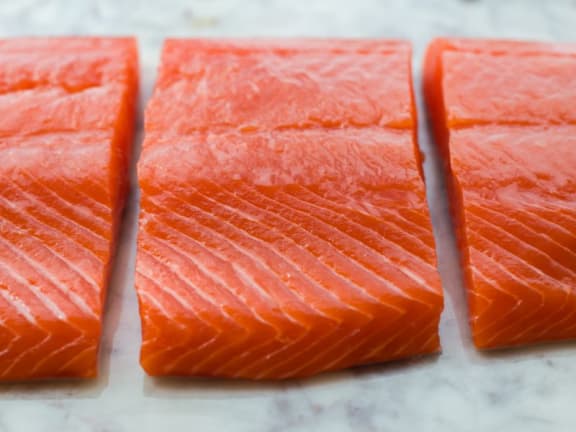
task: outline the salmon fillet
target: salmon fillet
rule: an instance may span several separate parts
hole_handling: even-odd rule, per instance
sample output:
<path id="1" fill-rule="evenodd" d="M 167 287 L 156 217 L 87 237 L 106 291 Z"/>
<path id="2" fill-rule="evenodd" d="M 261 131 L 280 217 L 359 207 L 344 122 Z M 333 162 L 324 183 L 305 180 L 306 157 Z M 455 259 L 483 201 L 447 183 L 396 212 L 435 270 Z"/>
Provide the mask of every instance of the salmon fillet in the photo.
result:
<path id="1" fill-rule="evenodd" d="M 137 54 L 135 40 L 128 38 L 29 38 L 0 41 L 0 224 L 0 380 L 17 380 L 53 377 L 94 377 L 97 373 L 98 352 L 106 287 L 128 184 L 127 172 L 132 139 L 137 89 Z"/>
<path id="2" fill-rule="evenodd" d="M 312 375 L 325 371 L 439 351 L 438 324 L 443 302 L 435 261 L 434 243 L 419 166 L 415 136 L 416 121 L 410 78 L 410 47 L 406 43 L 381 41 L 237 41 L 169 40 L 165 45 L 157 85 L 146 112 L 146 135 L 138 167 L 141 196 L 136 283 L 143 330 L 141 364 L 149 375 L 213 376 L 255 379 L 280 379 Z"/>
<path id="3" fill-rule="evenodd" d="M 477 348 L 496 348 L 547 341 L 576 338 L 576 188 L 573 169 L 576 159 L 576 46 L 525 42 L 437 39 L 429 46 L 425 66 L 425 93 L 437 143 L 449 176 L 451 206 L 465 273 L 472 332 Z"/>

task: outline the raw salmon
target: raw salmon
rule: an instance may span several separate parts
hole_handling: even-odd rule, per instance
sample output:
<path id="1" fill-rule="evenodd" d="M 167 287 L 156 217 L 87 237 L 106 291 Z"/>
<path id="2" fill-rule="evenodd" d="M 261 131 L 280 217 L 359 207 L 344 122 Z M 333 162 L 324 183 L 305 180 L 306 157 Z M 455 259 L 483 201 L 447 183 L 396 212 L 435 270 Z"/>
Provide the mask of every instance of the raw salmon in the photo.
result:
<path id="1" fill-rule="evenodd" d="M 52 377 L 92 377 L 96 375 L 103 306 L 109 270 L 128 184 L 127 172 L 133 129 L 137 88 L 137 54 L 135 40 L 128 38 L 32 38 L 0 40 L 0 212 L 0 380 L 16 380 Z"/>
<path id="2" fill-rule="evenodd" d="M 412 94 L 409 45 L 403 42 L 373 41 L 234 41 L 167 40 L 156 88 L 146 113 L 146 135 L 139 167 L 141 202 L 136 279 L 143 333 L 141 364 L 150 375 L 185 375 L 264 379 L 280 379 L 439 351 L 438 324 L 444 301 L 435 264 L 434 242 L 419 167 L 415 137 L 416 119 Z"/>
<path id="3" fill-rule="evenodd" d="M 525 42 L 437 39 L 429 46 L 425 66 L 425 92 L 438 145 L 450 178 L 450 200 L 465 272 L 473 339 L 478 348 L 494 348 L 576 337 L 576 187 L 574 166 L 576 162 L 576 46 Z"/>

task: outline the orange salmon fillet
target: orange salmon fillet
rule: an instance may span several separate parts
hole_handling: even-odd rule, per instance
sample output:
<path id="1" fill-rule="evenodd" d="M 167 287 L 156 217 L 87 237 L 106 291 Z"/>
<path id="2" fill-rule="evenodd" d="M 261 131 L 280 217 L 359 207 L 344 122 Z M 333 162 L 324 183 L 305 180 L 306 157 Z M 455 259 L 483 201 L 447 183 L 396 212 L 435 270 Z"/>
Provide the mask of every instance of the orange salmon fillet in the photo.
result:
<path id="1" fill-rule="evenodd" d="M 574 178 L 576 155 L 576 46 L 527 42 L 437 39 L 429 46 L 425 64 L 425 92 L 436 141 L 449 176 L 451 207 L 466 277 L 471 328 L 475 346 L 483 349 L 505 347 L 547 341 L 576 338 L 576 185 Z"/>
<path id="2" fill-rule="evenodd" d="M 137 53 L 135 40 L 129 38 L 25 38 L 0 41 L 0 213 L 0 380 L 17 380 L 54 377 L 93 377 L 97 374 L 98 354 L 106 287 L 128 185 L 128 165 L 131 148 L 137 92 Z"/>
<path id="3" fill-rule="evenodd" d="M 412 94 L 409 44 L 393 41 L 332 41 L 324 40 L 266 41 L 168 40 L 165 45 L 157 85 L 146 112 L 146 137 L 138 167 L 141 196 L 136 282 L 143 332 L 141 364 L 149 375 L 211 376 L 256 379 L 283 379 L 439 351 L 438 324 L 443 303 L 432 234 L 415 139 L 416 118 Z"/>

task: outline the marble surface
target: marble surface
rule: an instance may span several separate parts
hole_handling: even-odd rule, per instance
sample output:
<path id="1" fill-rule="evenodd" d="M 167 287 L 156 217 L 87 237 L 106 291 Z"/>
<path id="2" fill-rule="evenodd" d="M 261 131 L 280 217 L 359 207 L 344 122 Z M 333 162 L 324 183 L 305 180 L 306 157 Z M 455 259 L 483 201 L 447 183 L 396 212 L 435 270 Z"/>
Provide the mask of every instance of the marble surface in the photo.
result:
<path id="1" fill-rule="evenodd" d="M 100 379 L 82 383 L 60 382 L 0 385 L 0 432 L 55 431 L 102 432 L 178 430 L 260 432 L 319 431 L 427 431 L 459 432 L 496 430 L 572 432 L 576 430 L 576 343 L 502 352 L 490 355 L 480 354 L 471 347 L 464 314 L 463 301 L 452 244 L 434 158 L 422 126 L 422 146 L 428 155 L 426 169 L 439 252 L 440 266 L 446 293 L 446 308 L 440 328 L 444 352 L 439 356 L 330 374 L 307 380 L 266 384 L 201 380 L 156 380 L 146 377 L 138 365 L 139 325 L 133 279 L 135 223 L 137 208 L 137 191 L 133 190 L 110 292 L 102 354 Z M 90 1 L 0 0 L 0 36 L 31 34 L 137 34 L 141 50 L 143 103 L 150 94 L 161 43 L 165 36 L 339 36 L 408 38 L 415 43 L 415 69 L 417 77 L 425 42 L 435 35 L 491 36 L 576 41 L 576 0 L 495 0 L 491 1 L 423 0 L 306 0 L 247 1 L 243 0 L 171 0 L 155 1 L 121 0 Z"/>

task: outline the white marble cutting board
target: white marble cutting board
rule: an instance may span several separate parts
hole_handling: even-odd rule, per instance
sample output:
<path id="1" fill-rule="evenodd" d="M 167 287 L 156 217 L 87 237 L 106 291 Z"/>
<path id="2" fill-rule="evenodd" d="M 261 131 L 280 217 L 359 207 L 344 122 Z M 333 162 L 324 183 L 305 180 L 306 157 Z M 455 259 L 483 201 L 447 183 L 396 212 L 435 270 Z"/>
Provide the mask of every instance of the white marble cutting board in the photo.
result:
<path id="1" fill-rule="evenodd" d="M 489 355 L 476 353 L 470 343 L 451 239 L 433 156 L 422 124 L 421 144 L 428 157 L 426 171 L 439 251 L 440 266 L 446 293 L 446 306 L 441 325 L 443 353 L 439 356 L 324 375 L 313 379 L 264 384 L 210 380 L 156 380 L 146 377 L 138 365 L 140 329 L 133 283 L 135 225 L 137 210 L 137 190 L 133 191 L 108 302 L 100 379 L 91 382 L 0 385 L 0 432 L 56 431 L 122 432 L 126 431 L 277 432 L 308 431 L 331 432 L 359 431 L 458 432 L 481 431 L 576 432 L 576 343 L 509 351 Z M 232 0 L 107 0 L 99 1 L 61 0 L 0 0 L 0 36 L 35 34 L 137 34 L 141 52 L 143 102 L 150 95 L 162 40 L 166 36 L 335 36 L 407 38 L 415 43 L 414 69 L 418 77 L 425 43 L 435 35 L 509 37 L 576 42 L 576 0 L 496 0 L 488 1 L 438 0 L 278 0 L 262 1 Z"/>

